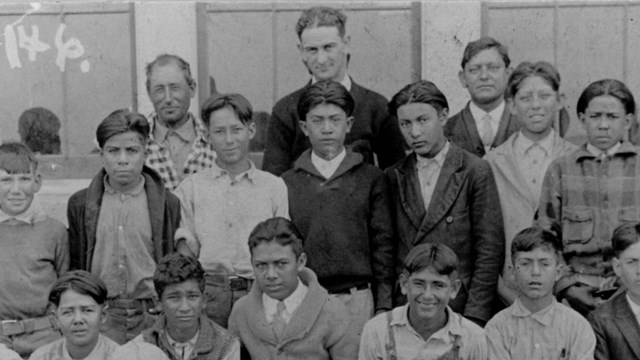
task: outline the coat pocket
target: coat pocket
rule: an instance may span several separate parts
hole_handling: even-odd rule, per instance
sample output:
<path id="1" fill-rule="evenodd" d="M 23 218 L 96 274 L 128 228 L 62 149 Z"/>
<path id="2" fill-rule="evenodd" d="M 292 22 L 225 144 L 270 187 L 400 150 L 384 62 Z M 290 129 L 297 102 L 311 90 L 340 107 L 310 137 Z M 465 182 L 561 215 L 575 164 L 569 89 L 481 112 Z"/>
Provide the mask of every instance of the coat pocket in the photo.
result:
<path id="1" fill-rule="evenodd" d="M 591 209 L 578 210 L 574 209 L 566 209 L 563 213 L 563 225 L 562 234 L 565 244 L 573 244 L 586 243 L 593 238 L 594 228 L 594 222 L 593 213 Z"/>

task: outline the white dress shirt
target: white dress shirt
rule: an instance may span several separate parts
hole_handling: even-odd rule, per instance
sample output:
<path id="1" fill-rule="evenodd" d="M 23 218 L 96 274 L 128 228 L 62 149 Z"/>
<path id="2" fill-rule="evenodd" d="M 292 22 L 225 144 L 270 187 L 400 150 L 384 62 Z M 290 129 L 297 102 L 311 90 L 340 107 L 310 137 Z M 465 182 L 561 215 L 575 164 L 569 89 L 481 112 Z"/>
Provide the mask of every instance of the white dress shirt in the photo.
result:
<path id="1" fill-rule="evenodd" d="M 335 158 L 328 160 L 323 159 L 315 154 L 315 152 L 311 151 L 311 162 L 321 175 L 323 175 L 328 180 L 335 172 L 346 156 L 346 151 L 344 146 L 342 150 Z"/>
<path id="2" fill-rule="evenodd" d="M 421 192 L 425 211 L 428 210 L 433 194 L 439 176 L 447 154 L 450 147 L 448 140 L 439 153 L 432 158 L 428 158 L 417 156 L 416 169 L 417 169 Z"/>
<path id="3" fill-rule="evenodd" d="M 525 136 L 521 133 L 515 138 L 514 147 L 519 169 L 525 180 L 534 199 L 539 199 L 542 187 L 543 180 L 547 169 L 553 159 L 553 151 L 555 139 L 555 133 L 552 129 L 551 132 L 544 138 L 538 141 L 533 141 Z"/>
<path id="4" fill-rule="evenodd" d="M 497 133 L 506 104 L 503 100 L 496 108 L 489 112 L 485 111 L 479 107 L 471 100 L 469 107 L 471 113 L 475 121 L 477 129 L 479 134 L 481 134 L 482 124 L 482 119 L 486 116 L 484 115 L 489 115 L 491 119 L 492 135 L 492 143 Z M 485 148 L 486 151 L 490 150 L 490 146 Z"/>
<path id="5" fill-rule="evenodd" d="M 290 296 L 283 300 L 286 309 L 281 314 L 286 323 L 288 324 L 295 311 L 303 301 L 309 288 L 298 279 L 298 286 Z M 277 311 L 277 305 L 281 301 L 270 297 L 265 293 L 263 291 L 262 296 L 263 307 L 265 311 L 265 315 L 268 323 L 272 322 Z"/>

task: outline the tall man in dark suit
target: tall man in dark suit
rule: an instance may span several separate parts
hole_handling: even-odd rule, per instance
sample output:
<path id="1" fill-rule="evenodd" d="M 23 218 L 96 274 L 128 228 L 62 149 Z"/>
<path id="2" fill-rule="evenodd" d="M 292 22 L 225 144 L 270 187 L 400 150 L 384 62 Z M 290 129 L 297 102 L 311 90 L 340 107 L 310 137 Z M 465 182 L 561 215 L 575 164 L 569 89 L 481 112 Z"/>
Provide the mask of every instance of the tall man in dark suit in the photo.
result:
<path id="1" fill-rule="evenodd" d="M 482 158 L 490 150 L 502 144 L 510 135 L 519 130 L 520 126 L 515 116 L 510 113 L 506 106 L 504 96 L 511 70 L 510 61 L 506 47 L 491 37 L 485 37 L 469 43 L 465 49 L 461 63 L 462 69 L 458 74 L 462 86 L 468 89 L 471 100 L 462 110 L 447 121 L 444 128 L 445 135 L 451 142 Z"/>
<path id="2" fill-rule="evenodd" d="M 407 157 L 385 171 L 391 188 L 392 212 L 395 219 L 397 239 L 396 270 L 402 273 L 402 260 L 413 246 L 423 243 L 443 243 L 453 249 L 460 260 L 459 277 L 463 285 L 455 298 L 448 304 L 452 309 L 482 325 L 491 317 L 498 278 L 504 259 L 504 237 L 502 217 L 496 185 L 489 164 L 448 141 L 444 135 L 443 126 L 448 114 L 448 104 L 446 98 L 433 83 L 423 80 L 405 87 L 393 97 L 389 105 L 390 113 L 397 115 L 401 132 L 412 151 Z M 395 297 L 396 305 L 405 303 L 406 299 L 396 292 Z"/>
<path id="3" fill-rule="evenodd" d="M 380 168 L 387 168 L 405 155 L 402 138 L 393 119 L 387 112 L 387 100 L 381 95 L 355 83 L 347 73 L 350 54 L 349 44 L 350 38 L 345 32 L 346 16 L 336 9 L 325 7 L 314 7 L 303 11 L 296 26 L 296 32 L 300 41 L 298 47 L 301 53 L 302 59 L 312 77 L 310 83 L 314 83 L 321 80 L 332 80 L 340 83 L 350 92 L 356 103 L 353 115 L 354 119 L 353 125 L 344 142 L 354 150 L 363 155 L 365 161 L 374 165 L 374 153 Z M 294 162 L 311 144 L 300 128 L 296 108 L 298 100 L 303 89 L 299 89 L 278 101 L 274 107 L 268 126 L 263 164 L 263 170 L 279 175 L 291 168 Z"/>

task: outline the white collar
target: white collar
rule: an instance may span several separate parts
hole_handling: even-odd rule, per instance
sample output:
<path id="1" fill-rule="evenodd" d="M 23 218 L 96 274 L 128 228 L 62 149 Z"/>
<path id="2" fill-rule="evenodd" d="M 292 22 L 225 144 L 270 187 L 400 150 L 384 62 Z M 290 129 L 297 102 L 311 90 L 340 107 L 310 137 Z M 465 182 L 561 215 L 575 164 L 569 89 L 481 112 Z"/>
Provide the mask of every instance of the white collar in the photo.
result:
<path id="1" fill-rule="evenodd" d="M 302 283 L 302 282 L 298 277 L 298 284 L 294 292 L 285 299 L 283 301 L 286 310 L 289 314 L 293 314 L 293 313 L 303 301 L 308 291 L 308 287 Z M 277 304 L 281 301 L 276 299 L 272 298 L 263 292 L 262 295 L 263 304 L 266 313 L 271 315 L 275 315 L 277 308 Z"/>
<path id="2" fill-rule="evenodd" d="M 499 125 L 501 119 L 506 106 L 504 99 L 496 108 L 489 112 L 487 112 L 479 107 L 471 100 L 469 105 L 470 111 L 476 123 L 479 123 L 483 117 L 487 114 L 491 115 L 492 120 L 492 124 L 494 128 L 494 132 L 498 131 L 497 130 L 497 125 Z"/>
<path id="3" fill-rule="evenodd" d="M 601 155 L 600 154 L 604 152 L 607 156 L 613 156 L 619 149 L 621 145 L 621 142 L 619 142 L 607 150 L 603 151 L 597 148 L 590 143 L 587 144 L 587 150 L 592 154 L 597 157 Z"/>
<path id="4" fill-rule="evenodd" d="M 311 153 L 311 162 L 316 168 L 325 178 L 329 179 L 335 173 L 339 166 L 346 157 L 346 149 L 344 146 L 342 150 L 337 156 L 330 160 L 326 160 L 322 158 L 315 154 L 315 153 L 312 149 Z"/>
<path id="5" fill-rule="evenodd" d="M 640 305 L 637 304 L 630 298 L 628 293 L 625 294 L 625 295 L 630 307 L 632 312 L 636 317 L 640 317 Z"/>
<path id="6" fill-rule="evenodd" d="M 344 77 L 339 83 L 342 85 L 348 90 L 346 91 L 350 91 L 352 86 L 352 82 L 350 78 L 346 72 L 345 73 Z M 312 76 L 312 78 L 311 83 L 314 84 L 319 81 L 315 76 Z"/>
<path id="7" fill-rule="evenodd" d="M 450 141 L 446 141 L 443 147 L 435 156 L 431 158 L 427 158 L 420 156 L 416 154 L 416 165 L 417 169 L 421 169 L 429 165 L 430 163 L 434 162 L 440 167 L 442 167 L 446 158 L 446 156 L 450 147 L 449 142 Z"/>
<path id="8" fill-rule="evenodd" d="M 16 220 L 28 224 L 33 224 L 40 221 L 44 220 L 47 216 L 38 200 L 35 197 L 27 210 L 20 214 L 12 216 L 6 213 L 0 209 L 0 224 L 10 220 Z"/>
<path id="9" fill-rule="evenodd" d="M 552 128 L 551 131 L 541 140 L 537 141 L 533 141 L 520 132 L 515 140 L 515 144 L 514 144 L 519 154 L 525 154 L 527 150 L 531 148 L 535 144 L 539 145 L 546 153 L 546 155 L 551 154 L 555 138 L 555 133 Z"/>

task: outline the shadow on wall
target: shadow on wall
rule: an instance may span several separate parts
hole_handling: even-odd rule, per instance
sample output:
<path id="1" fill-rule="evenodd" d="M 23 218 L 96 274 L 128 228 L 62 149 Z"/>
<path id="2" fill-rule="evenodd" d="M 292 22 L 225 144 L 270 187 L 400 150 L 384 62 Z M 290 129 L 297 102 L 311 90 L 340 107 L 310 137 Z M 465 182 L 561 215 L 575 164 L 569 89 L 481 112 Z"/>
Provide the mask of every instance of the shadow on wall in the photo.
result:
<path id="1" fill-rule="evenodd" d="M 18 130 L 22 142 L 26 144 L 33 152 L 45 155 L 54 154 L 60 154 L 61 150 L 61 144 L 59 134 L 61 124 L 59 118 L 51 111 L 43 107 L 35 107 L 25 110 L 20 116 L 18 122 Z"/>

